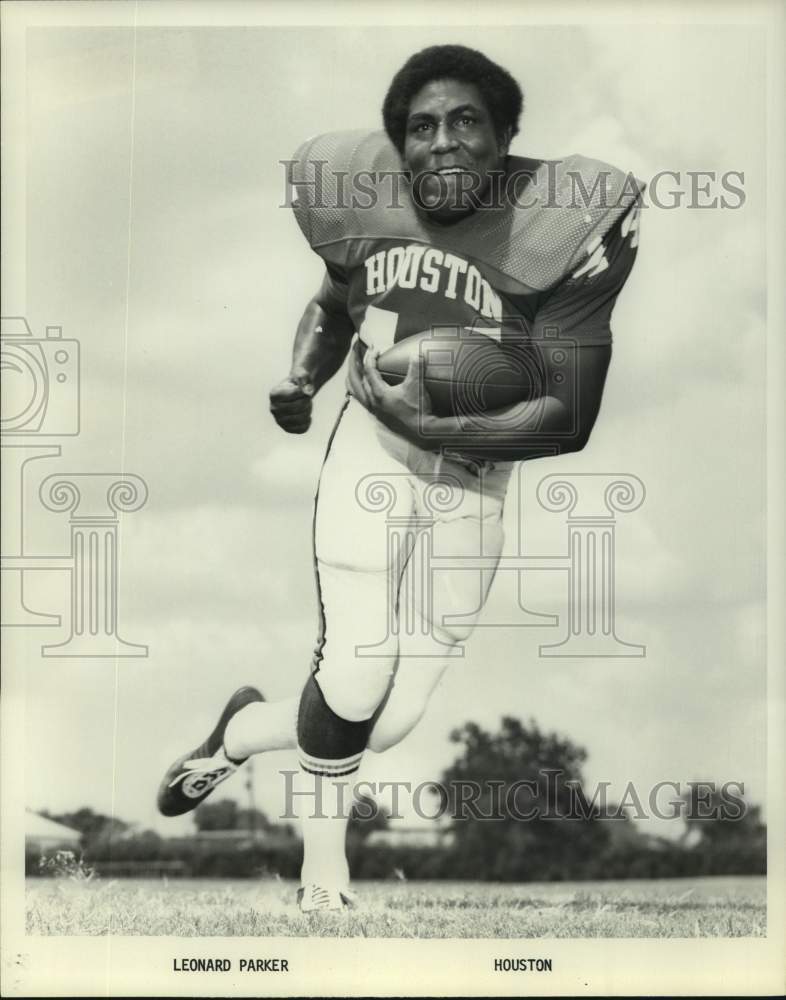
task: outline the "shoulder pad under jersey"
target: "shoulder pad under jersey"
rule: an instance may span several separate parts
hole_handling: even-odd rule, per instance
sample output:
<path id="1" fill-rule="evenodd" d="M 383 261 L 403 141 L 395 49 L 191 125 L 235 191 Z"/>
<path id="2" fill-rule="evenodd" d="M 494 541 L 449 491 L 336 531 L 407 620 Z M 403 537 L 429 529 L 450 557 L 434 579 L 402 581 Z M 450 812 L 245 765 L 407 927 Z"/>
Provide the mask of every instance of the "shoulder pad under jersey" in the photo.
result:
<path id="1" fill-rule="evenodd" d="M 321 253 L 324 248 L 339 241 L 364 237 L 373 231 L 386 236 L 395 222 L 404 220 L 384 219 L 386 193 L 391 193 L 393 182 L 401 184 L 402 165 L 398 154 L 383 132 L 352 131 L 319 135 L 308 140 L 297 150 L 291 162 L 291 180 L 295 195 L 292 205 L 298 224 L 312 247 Z M 403 215 L 415 218 L 407 195 L 398 199 L 404 207 Z"/>
<path id="2" fill-rule="evenodd" d="M 353 244 L 374 239 L 410 241 L 438 245 L 496 270 L 499 291 L 543 290 L 560 281 L 630 208 L 644 187 L 634 177 L 608 164 L 577 155 L 549 161 L 509 157 L 504 181 L 506 196 L 501 207 L 483 208 L 451 227 L 429 225 L 414 209 L 400 158 L 384 132 L 354 131 L 319 135 L 303 144 L 290 162 L 295 198 L 292 205 L 299 225 L 313 249 L 326 260 L 343 266 L 352 265 Z"/>

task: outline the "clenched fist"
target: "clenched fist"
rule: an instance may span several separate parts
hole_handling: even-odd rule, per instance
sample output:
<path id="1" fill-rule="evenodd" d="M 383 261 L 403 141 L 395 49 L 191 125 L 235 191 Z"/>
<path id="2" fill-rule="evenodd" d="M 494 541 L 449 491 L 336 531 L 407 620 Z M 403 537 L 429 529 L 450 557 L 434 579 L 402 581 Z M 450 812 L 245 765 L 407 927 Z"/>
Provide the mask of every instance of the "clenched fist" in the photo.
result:
<path id="1" fill-rule="evenodd" d="M 270 410 L 279 426 L 289 433 L 301 434 L 307 431 L 311 423 L 312 401 L 314 387 L 307 375 L 291 374 L 270 391 Z"/>

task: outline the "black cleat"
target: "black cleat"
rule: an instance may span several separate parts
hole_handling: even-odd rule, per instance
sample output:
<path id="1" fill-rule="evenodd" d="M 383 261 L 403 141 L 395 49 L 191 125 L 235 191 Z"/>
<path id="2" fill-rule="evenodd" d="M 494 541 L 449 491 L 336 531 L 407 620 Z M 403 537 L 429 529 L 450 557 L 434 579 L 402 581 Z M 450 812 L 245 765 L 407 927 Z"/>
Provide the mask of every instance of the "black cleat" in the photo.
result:
<path id="1" fill-rule="evenodd" d="M 183 814 L 196 808 L 212 791 L 220 783 L 230 777 L 247 758 L 239 760 L 231 759 L 227 756 L 223 746 L 223 739 L 227 725 L 236 713 L 249 704 L 264 701 L 262 694 L 254 687 L 246 686 L 237 690 L 228 701 L 213 731 L 201 746 L 179 758 L 168 768 L 158 789 L 157 800 L 158 809 L 165 816 L 171 817 Z"/>

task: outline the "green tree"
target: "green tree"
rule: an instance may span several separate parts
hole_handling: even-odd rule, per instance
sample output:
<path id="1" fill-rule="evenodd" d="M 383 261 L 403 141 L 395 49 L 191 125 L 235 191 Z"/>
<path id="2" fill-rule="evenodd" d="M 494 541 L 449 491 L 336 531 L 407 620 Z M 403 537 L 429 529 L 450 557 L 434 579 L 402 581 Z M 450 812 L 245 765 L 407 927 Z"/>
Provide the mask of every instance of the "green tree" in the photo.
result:
<path id="1" fill-rule="evenodd" d="M 498 732 L 488 732 L 472 721 L 450 734 L 462 751 L 440 780 L 448 816 L 452 817 L 456 839 L 454 860 L 457 876 L 504 880 L 566 879 L 581 874 L 589 858 L 602 851 L 608 840 L 608 832 L 598 818 L 598 808 L 588 801 L 582 789 L 581 765 L 586 761 L 586 751 L 564 737 L 541 731 L 533 720 L 525 726 L 518 718 L 504 717 Z"/>
<path id="2" fill-rule="evenodd" d="M 82 807 L 75 811 L 57 814 L 44 810 L 41 815 L 77 830 L 82 834 L 83 842 L 87 843 L 96 840 L 101 837 L 105 838 L 124 831 L 130 828 L 130 824 L 116 817 L 110 816 L 96 812 L 91 807 Z"/>
<path id="3" fill-rule="evenodd" d="M 200 804 L 196 809 L 194 815 L 195 823 L 199 831 L 235 830 L 239 828 L 240 810 L 236 801 L 232 799 L 221 799 Z"/>
<path id="4" fill-rule="evenodd" d="M 707 874 L 742 874 L 766 872 L 766 851 L 767 829 L 761 814 L 761 807 L 747 802 L 736 783 L 725 784 L 709 781 L 689 782 L 689 790 L 684 794 L 686 831 L 685 838 L 692 851 L 702 857 L 702 871 Z"/>
<path id="5" fill-rule="evenodd" d="M 359 794 L 353 803 L 348 826 L 348 836 L 364 840 L 371 832 L 388 828 L 389 824 L 389 817 L 376 800 L 368 795 Z"/>
<path id="6" fill-rule="evenodd" d="M 237 819 L 237 829 L 261 832 L 270 830 L 273 826 L 265 813 L 258 809 L 243 808 L 238 810 Z"/>
<path id="7" fill-rule="evenodd" d="M 239 807 L 236 801 L 231 799 L 222 799 L 215 801 L 203 803 L 195 810 L 195 821 L 197 828 L 201 831 L 236 830 L 263 832 L 270 830 L 273 826 L 265 813 L 259 809 L 243 808 Z"/>

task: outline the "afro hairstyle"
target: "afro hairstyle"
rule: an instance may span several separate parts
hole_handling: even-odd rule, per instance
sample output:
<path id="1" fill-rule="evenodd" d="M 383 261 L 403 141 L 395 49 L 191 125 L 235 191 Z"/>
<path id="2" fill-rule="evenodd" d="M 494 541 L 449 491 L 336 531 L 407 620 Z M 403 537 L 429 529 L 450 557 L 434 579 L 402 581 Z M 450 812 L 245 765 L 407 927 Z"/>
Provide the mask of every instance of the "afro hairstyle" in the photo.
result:
<path id="1" fill-rule="evenodd" d="M 408 113 L 412 99 L 427 84 L 436 80 L 452 79 L 475 85 L 482 96 L 492 118 L 496 133 L 501 138 L 508 130 L 511 138 L 519 132 L 519 120 L 523 107 L 523 95 L 521 89 L 509 72 L 478 51 L 461 45 L 440 45 L 426 48 L 412 55 L 395 75 L 386 94 L 382 109 L 384 128 L 395 147 L 402 153 L 404 148 Z"/>

